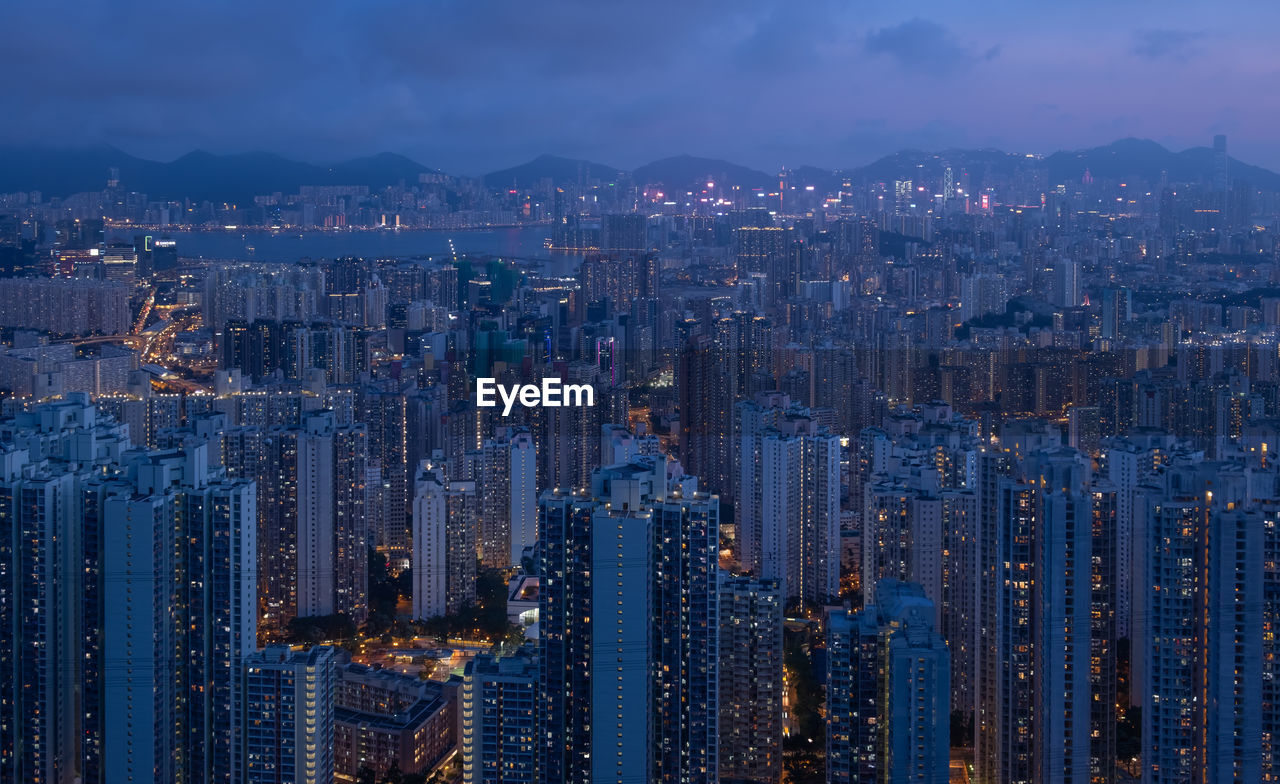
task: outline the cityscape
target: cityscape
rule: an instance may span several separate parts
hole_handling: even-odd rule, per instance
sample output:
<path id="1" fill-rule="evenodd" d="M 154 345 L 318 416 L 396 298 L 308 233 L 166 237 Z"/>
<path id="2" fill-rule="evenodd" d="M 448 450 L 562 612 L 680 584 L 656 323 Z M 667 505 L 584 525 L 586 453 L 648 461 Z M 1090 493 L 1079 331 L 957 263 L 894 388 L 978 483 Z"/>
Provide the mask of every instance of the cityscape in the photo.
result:
<path id="1" fill-rule="evenodd" d="M 834 6 L 689 10 L 689 23 L 720 31 L 705 39 L 636 10 L 516 7 L 470 8 L 315 11 L 352 29 L 304 29 L 286 46 L 191 11 L 164 11 L 174 30 L 233 31 L 234 53 L 195 52 L 183 74 L 163 75 L 132 51 L 97 75 L 82 54 L 40 67 L 38 99 L 9 53 L 0 98 L 22 114 L 0 134 L 0 784 L 1253 784 L 1280 781 L 1280 172 L 1265 77 L 1241 64 L 1260 39 L 1240 30 L 1237 57 L 1221 28 L 1182 8 L 1162 22 L 1117 9 L 1132 67 L 1085 98 L 1060 79 L 1038 83 L 1057 112 L 1048 124 L 988 110 L 1001 62 L 1044 76 L 1025 44 L 1087 46 L 1081 26 L 1048 10 L 1005 42 L 949 16 L 856 19 Z M 848 89 L 944 106 L 954 89 L 976 102 L 950 125 L 909 124 L 917 109 L 866 109 L 875 132 L 846 137 L 770 123 L 719 125 L 663 57 L 684 65 L 688 40 L 705 42 L 705 100 L 801 102 L 834 124 L 849 118 L 807 92 L 843 46 L 878 84 Z M 99 47 L 89 23 L 133 25 L 161 54 L 177 56 L 144 9 L 94 10 L 63 28 L 52 9 L 19 9 L 37 45 Z M 1198 92 L 1208 72 L 1234 74 L 1197 120 L 1179 111 L 1110 115 L 1113 91 L 1171 88 L 1162 68 Z M 254 86 L 232 100 L 219 80 L 315 46 L 354 63 L 351 73 L 281 64 L 270 112 Z M 409 75 L 371 64 L 414 42 L 387 19 L 433 23 Z M 456 118 L 425 120 L 399 89 L 417 85 Z M 740 29 L 774 74 L 715 47 Z M 383 106 L 367 123 L 344 120 L 354 100 L 341 86 Z M 577 119 L 562 112 L 563 91 L 600 99 Z M 587 29 L 600 33 L 573 56 L 545 53 Z M 700 122 L 659 124 L 649 102 Z M 276 33 L 296 21 L 265 10 L 261 30 Z M 243 102 L 243 118 L 218 119 L 230 100 Z M 452 78 L 473 93 L 465 100 L 438 85 Z M 306 86 L 328 78 L 334 93 L 317 99 Z M 80 106 L 102 122 L 64 123 Z"/>

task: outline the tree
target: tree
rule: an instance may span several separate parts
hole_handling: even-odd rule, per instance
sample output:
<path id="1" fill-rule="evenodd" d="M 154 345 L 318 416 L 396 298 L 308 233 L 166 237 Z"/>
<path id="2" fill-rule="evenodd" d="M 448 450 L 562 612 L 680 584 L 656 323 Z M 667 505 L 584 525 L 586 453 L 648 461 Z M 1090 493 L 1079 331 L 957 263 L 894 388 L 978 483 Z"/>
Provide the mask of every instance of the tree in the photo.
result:
<path id="1" fill-rule="evenodd" d="M 344 613 L 321 616 L 305 616 L 292 618 L 286 628 L 286 641 L 295 644 L 316 644 L 332 641 L 343 642 L 351 640 L 356 636 L 356 628 L 354 622 Z"/>

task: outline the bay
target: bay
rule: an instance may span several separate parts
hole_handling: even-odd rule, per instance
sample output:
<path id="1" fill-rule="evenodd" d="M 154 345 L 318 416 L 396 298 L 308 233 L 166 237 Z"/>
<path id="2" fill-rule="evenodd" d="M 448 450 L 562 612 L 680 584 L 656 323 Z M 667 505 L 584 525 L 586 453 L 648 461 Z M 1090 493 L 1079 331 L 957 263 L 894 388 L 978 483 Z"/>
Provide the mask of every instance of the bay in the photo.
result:
<path id="1" fill-rule="evenodd" d="M 547 225 L 493 229 L 455 230 L 415 229 L 385 230 L 323 230 L 301 231 L 241 230 L 157 230 L 145 232 L 155 237 L 176 240 L 178 254 L 181 258 L 286 262 L 295 262 L 302 259 L 327 259 L 353 256 L 368 258 L 446 257 L 450 255 L 494 256 L 506 259 L 540 262 L 539 267 L 549 274 L 572 274 L 580 262 L 580 257 L 554 254 L 544 246 L 552 231 Z M 136 233 L 114 230 L 110 239 L 131 241 Z"/>

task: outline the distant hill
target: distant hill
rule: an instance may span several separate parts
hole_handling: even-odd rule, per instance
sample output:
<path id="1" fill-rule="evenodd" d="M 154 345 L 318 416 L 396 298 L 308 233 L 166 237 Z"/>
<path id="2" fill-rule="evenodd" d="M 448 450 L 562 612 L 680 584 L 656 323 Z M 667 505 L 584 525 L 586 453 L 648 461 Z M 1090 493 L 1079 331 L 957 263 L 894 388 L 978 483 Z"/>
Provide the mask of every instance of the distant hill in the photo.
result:
<path id="1" fill-rule="evenodd" d="M 973 177 L 982 177 L 987 173 L 1009 175 L 1022 166 L 1035 166 L 1039 163 L 1036 159 L 992 149 L 950 149 L 934 153 L 917 150 L 904 150 L 884 157 L 868 165 L 848 171 L 853 180 L 867 182 L 890 182 L 896 179 L 916 179 L 920 175 L 932 178 L 942 177 L 945 169 L 950 166 L 957 177 L 965 170 Z"/>
<path id="2" fill-rule="evenodd" d="M 789 184 L 799 187 L 812 185 L 818 190 L 824 193 L 831 192 L 838 190 L 843 180 L 841 173 L 813 166 L 800 166 L 789 171 Z"/>
<path id="3" fill-rule="evenodd" d="M 640 185 L 662 185 L 670 189 L 686 188 L 691 189 L 696 185 L 705 186 L 705 182 L 715 182 L 721 185 L 735 185 L 747 189 L 768 187 L 777 184 L 778 177 L 725 161 L 682 155 L 663 159 L 641 166 L 631 173 L 633 181 Z"/>
<path id="4" fill-rule="evenodd" d="M 1054 153 L 1044 160 L 1052 183 L 1079 182 L 1087 168 L 1095 179 L 1122 179 L 1128 177 L 1139 177 L 1149 183 L 1158 183 L 1165 172 L 1170 183 L 1211 183 L 1213 172 L 1213 150 L 1207 147 L 1195 147 L 1176 153 L 1151 140 L 1128 138 L 1098 148 Z M 1228 175 L 1232 181 L 1241 180 L 1267 190 L 1280 190 L 1280 174 L 1229 158 Z"/>
<path id="5" fill-rule="evenodd" d="M 26 147 L 0 147 L 0 192 L 38 190 L 48 196 L 66 196 L 78 192 L 103 190 L 111 167 L 119 170 L 121 188 L 146 193 L 152 199 L 189 199 L 244 203 L 261 194 L 296 192 L 301 185 L 367 185 L 374 187 L 417 182 L 419 173 L 436 171 L 402 156 L 387 153 L 326 166 L 298 162 L 270 153 L 256 152 L 232 155 L 222 155 L 196 150 L 168 163 L 141 159 L 108 145 L 70 150 Z"/>
<path id="6" fill-rule="evenodd" d="M 254 196 L 276 192 L 295 193 L 302 185 L 365 185 L 376 188 L 402 183 L 415 184 L 423 172 L 439 172 L 401 155 L 384 153 L 328 165 L 309 164 L 262 151 L 225 156 L 198 150 L 169 162 L 150 161 L 104 145 L 72 149 L 0 146 L 0 193 L 37 190 L 50 197 L 104 189 L 110 167 L 118 168 L 123 189 L 145 193 L 151 198 L 246 203 Z M 989 176 L 1009 176 L 1035 169 L 1044 171 L 1046 185 L 1078 183 L 1087 169 L 1095 179 L 1139 178 L 1150 184 L 1158 183 L 1165 172 L 1170 183 L 1208 183 L 1213 175 L 1213 151 L 1201 146 L 1176 153 L 1151 140 L 1125 139 L 1097 148 L 1056 152 L 1044 158 L 989 149 L 951 149 L 938 152 L 903 150 L 861 167 L 836 171 L 805 165 L 789 171 L 789 184 L 799 187 L 811 185 L 825 193 L 836 189 L 844 179 L 857 184 L 924 178 L 937 183 L 948 166 L 958 178 L 967 173 L 971 189 L 981 188 Z M 599 163 L 544 154 L 524 164 L 484 175 L 484 184 L 491 189 L 528 188 L 548 179 L 556 183 L 629 181 L 637 186 L 660 185 L 672 191 L 705 186 L 706 181 L 748 189 L 777 187 L 778 176 L 725 161 L 684 155 L 658 160 L 629 172 Z M 1280 174 L 1233 159 L 1228 164 L 1231 181 L 1242 180 L 1265 190 L 1280 192 Z"/>
<path id="7" fill-rule="evenodd" d="M 113 166 L 120 168 L 122 177 L 136 178 L 158 164 L 129 155 L 109 145 L 71 149 L 57 149 L 38 147 L 0 146 L 0 191 L 7 192 L 38 190 L 49 196 L 65 196 L 72 193 L 104 189 L 108 176 L 108 169 Z"/>
<path id="8" fill-rule="evenodd" d="M 439 170 L 430 168 L 399 154 L 385 152 L 373 156 L 354 159 L 333 165 L 329 169 L 335 179 L 348 184 L 368 182 L 379 185 L 394 185 L 404 179 L 409 186 L 418 182 L 418 175 L 424 173 L 440 174 Z"/>
<path id="9" fill-rule="evenodd" d="M 1208 183 L 1212 178 L 1213 154 L 1210 148 L 1200 147 L 1174 152 L 1151 140 L 1128 138 L 1100 147 L 1069 151 L 1060 151 L 1042 158 L 990 149 L 967 150 L 953 149 L 932 153 L 915 150 L 904 150 L 844 173 L 855 182 L 890 182 L 896 179 L 912 179 L 922 176 L 935 180 L 941 177 L 945 168 L 950 166 L 958 177 L 962 171 L 970 175 L 972 188 L 980 188 L 988 175 L 1011 176 L 1021 169 L 1044 168 L 1048 185 L 1079 183 L 1087 169 L 1096 180 L 1138 178 L 1150 184 L 1158 183 L 1165 172 L 1170 183 Z M 1231 181 L 1244 180 L 1256 187 L 1274 191 L 1280 190 L 1280 174 L 1232 159 L 1228 165 Z"/>
<path id="10" fill-rule="evenodd" d="M 591 180 L 611 181 L 617 179 L 622 170 L 605 165 L 583 160 L 566 158 L 548 154 L 544 154 L 527 163 L 487 174 L 483 178 L 486 186 L 493 189 L 529 187 L 545 179 L 561 183 L 584 182 Z"/>

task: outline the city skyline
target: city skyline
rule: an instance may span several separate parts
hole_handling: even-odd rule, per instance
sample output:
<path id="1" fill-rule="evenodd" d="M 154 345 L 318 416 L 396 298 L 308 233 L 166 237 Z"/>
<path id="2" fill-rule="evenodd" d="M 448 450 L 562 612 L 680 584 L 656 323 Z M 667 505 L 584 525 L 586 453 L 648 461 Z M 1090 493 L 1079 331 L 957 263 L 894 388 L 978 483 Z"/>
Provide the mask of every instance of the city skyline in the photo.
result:
<path id="1" fill-rule="evenodd" d="M 14 108 L 0 127 L 0 784 L 1278 784 L 1280 776 L 1280 152 L 1271 31 L 1280 6 L 1077 2 L 1067 6 L 783 2 L 594 4 L 384 0 L 202 5 L 17 0 L 0 31 L 0 104 Z"/>

